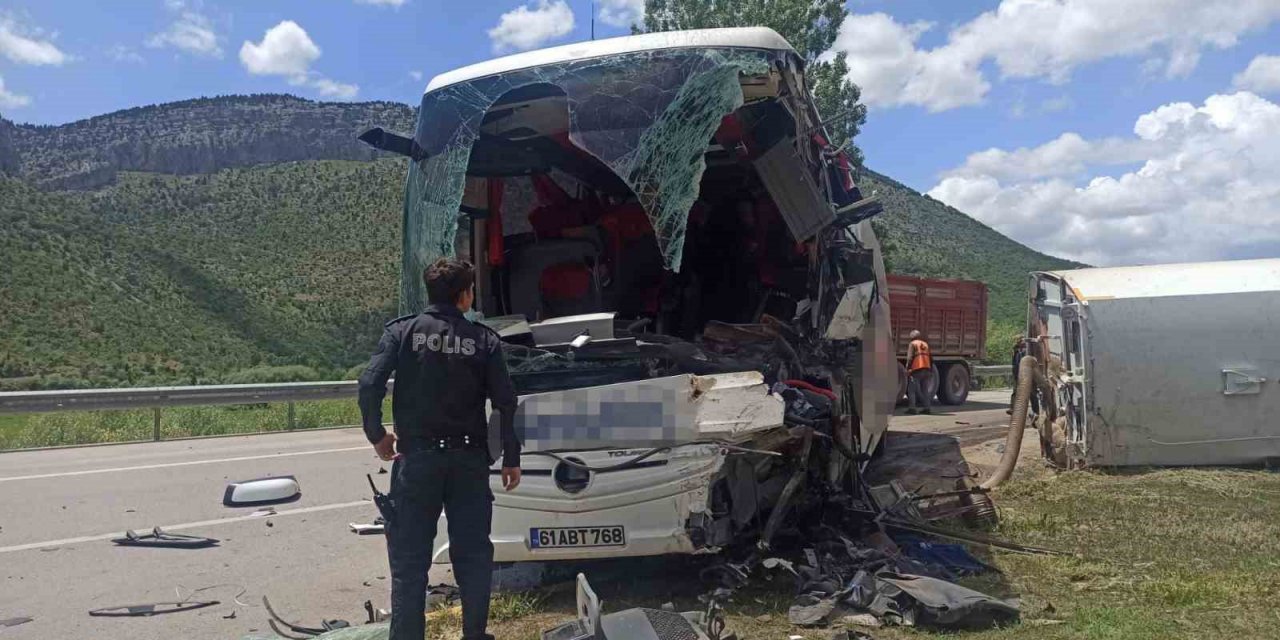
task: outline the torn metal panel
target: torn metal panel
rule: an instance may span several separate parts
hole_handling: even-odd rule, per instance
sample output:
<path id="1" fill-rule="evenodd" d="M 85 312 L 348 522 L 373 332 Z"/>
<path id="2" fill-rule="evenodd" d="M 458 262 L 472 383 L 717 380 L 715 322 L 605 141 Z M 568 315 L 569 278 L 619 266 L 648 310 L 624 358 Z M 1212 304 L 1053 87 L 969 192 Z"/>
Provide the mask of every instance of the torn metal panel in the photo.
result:
<path id="1" fill-rule="evenodd" d="M 806 167 L 806 163 L 797 147 L 796 138 L 791 137 L 775 145 L 754 162 L 757 172 L 783 217 L 794 238 L 801 241 L 808 240 L 834 221 L 835 214 L 816 181 L 809 171 L 796 169 Z"/>
<path id="2" fill-rule="evenodd" d="M 825 337 L 830 340 L 848 340 L 860 338 L 865 327 L 870 320 L 870 308 L 874 298 L 876 283 L 872 281 L 850 287 L 846 289 L 835 312 L 827 326 Z"/>
<path id="3" fill-rule="evenodd" d="M 739 443 L 748 441 L 763 431 L 782 427 L 785 404 L 781 398 L 770 393 L 760 372 L 748 372 L 692 377 L 690 383 L 693 389 L 691 400 L 694 408 L 698 439 L 735 442 Z"/>

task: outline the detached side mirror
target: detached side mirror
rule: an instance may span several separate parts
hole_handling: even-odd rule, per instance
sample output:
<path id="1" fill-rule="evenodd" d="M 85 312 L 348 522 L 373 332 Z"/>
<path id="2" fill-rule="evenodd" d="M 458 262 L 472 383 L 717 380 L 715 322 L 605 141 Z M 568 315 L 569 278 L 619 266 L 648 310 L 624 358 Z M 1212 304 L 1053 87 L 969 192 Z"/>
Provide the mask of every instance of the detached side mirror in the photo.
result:
<path id="1" fill-rule="evenodd" d="M 377 149 L 408 157 L 416 161 L 427 159 L 428 155 L 424 149 L 413 139 L 386 131 L 380 127 L 375 127 L 365 132 L 358 137 L 359 140 Z"/>

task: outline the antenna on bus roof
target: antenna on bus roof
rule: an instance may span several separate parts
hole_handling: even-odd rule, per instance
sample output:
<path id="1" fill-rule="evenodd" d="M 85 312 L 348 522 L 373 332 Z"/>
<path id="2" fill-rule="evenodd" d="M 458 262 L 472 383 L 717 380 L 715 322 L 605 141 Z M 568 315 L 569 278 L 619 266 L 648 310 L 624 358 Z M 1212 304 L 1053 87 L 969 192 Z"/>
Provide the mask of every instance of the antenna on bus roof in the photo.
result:
<path id="1" fill-rule="evenodd" d="M 591 18 L 591 38 L 593 42 L 595 39 L 595 11 L 594 7 L 595 5 L 594 0 L 591 0 L 590 4 Z"/>

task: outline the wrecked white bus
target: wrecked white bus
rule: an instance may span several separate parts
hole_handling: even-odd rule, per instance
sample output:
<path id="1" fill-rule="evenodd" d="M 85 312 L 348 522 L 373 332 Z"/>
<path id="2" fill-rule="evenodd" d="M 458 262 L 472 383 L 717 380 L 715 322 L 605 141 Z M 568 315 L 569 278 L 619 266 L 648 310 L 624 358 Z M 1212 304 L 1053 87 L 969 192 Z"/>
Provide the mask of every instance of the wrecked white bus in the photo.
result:
<path id="1" fill-rule="evenodd" d="M 504 338 L 504 351 L 521 400 L 515 423 L 524 443 L 524 480 L 517 492 L 501 492 L 495 468 L 493 538 L 497 562 L 711 552 L 739 541 L 768 540 L 783 517 L 832 492 L 857 490 L 850 479 L 883 437 L 896 388 L 883 262 L 869 219 L 880 207 L 857 191 L 846 155 L 826 141 L 800 56 L 772 29 L 750 28 L 659 33 L 582 43 L 500 58 L 439 75 L 427 86 L 413 139 L 374 129 L 360 139 L 412 157 L 405 193 L 401 306 L 407 313 L 426 305 L 422 269 L 440 255 L 464 255 L 477 266 L 477 309 Z M 448 561 L 448 543 L 439 537 L 434 559 Z"/>

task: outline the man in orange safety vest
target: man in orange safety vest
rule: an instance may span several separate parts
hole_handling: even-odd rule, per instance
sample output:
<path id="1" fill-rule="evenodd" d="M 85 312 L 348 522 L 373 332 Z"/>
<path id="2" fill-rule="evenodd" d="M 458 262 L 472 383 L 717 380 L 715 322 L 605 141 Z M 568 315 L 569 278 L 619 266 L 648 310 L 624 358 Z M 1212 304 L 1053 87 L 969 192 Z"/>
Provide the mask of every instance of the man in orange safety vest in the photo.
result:
<path id="1" fill-rule="evenodd" d="M 909 376 L 908 381 L 908 408 L 906 412 L 909 416 L 921 413 L 926 415 L 931 414 L 931 402 L 930 393 L 932 386 L 932 361 L 929 344 L 922 338 L 921 331 L 913 330 L 910 335 L 910 340 L 907 355 Z M 917 411 L 918 404 L 922 406 L 921 410 Z"/>

